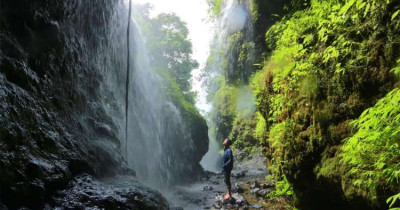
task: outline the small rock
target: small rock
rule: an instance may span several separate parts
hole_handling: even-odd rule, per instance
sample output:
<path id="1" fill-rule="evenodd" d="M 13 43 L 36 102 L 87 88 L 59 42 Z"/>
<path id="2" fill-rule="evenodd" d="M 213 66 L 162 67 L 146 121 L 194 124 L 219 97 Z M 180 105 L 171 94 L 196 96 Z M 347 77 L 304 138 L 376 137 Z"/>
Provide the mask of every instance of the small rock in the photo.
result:
<path id="1" fill-rule="evenodd" d="M 262 207 L 262 205 L 260 204 L 254 204 L 250 207 L 257 209 L 263 208 Z"/>
<path id="2" fill-rule="evenodd" d="M 256 180 L 250 185 L 251 189 L 258 188 L 260 187 L 260 185 L 258 181 Z"/>
<path id="3" fill-rule="evenodd" d="M 241 172 L 234 174 L 232 174 L 232 177 L 238 178 L 242 178 L 246 176 L 245 171 L 241 171 Z"/>
<path id="4" fill-rule="evenodd" d="M 257 194 L 258 196 L 265 197 L 268 193 L 272 191 L 272 189 L 270 188 L 268 189 L 263 189 L 258 191 Z"/>
<path id="5" fill-rule="evenodd" d="M 267 179 L 265 183 L 262 185 L 263 189 L 271 188 L 275 187 L 275 181 L 268 179 Z"/>
<path id="6" fill-rule="evenodd" d="M 213 187 L 211 186 L 204 186 L 203 189 L 203 191 L 212 191 L 213 189 Z"/>
<path id="7" fill-rule="evenodd" d="M 258 194 L 258 193 L 260 190 L 260 188 L 255 188 L 251 190 L 251 193 L 254 194 Z"/>
<path id="8" fill-rule="evenodd" d="M 221 209 L 221 206 L 218 204 L 216 204 L 212 206 L 216 209 Z"/>
<path id="9" fill-rule="evenodd" d="M 239 186 L 237 182 L 232 189 L 232 192 L 235 193 L 244 193 L 244 189 Z"/>
<path id="10" fill-rule="evenodd" d="M 243 196 L 238 193 L 234 193 L 232 196 L 236 199 L 236 203 L 242 206 L 244 206 L 248 204 L 248 203 L 244 198 Z"/>
<path id="11" fill-rule="evenodd" d="M 224 200 L 223 203 L 224 205 L 231 204 L 235 204 L 236 203 L 236 199 L 234 197 L 230 197 L 228 200 Z"/>

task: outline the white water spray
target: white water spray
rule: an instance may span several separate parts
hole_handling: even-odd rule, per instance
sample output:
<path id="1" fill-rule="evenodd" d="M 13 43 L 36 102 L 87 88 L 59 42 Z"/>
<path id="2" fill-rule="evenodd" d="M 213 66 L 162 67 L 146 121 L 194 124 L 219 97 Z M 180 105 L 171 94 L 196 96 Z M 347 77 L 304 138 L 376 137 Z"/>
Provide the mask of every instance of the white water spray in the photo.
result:
<path id="1" fill-rule="evenodd" d="M 129 167 L 134 169 L 140 181 L 156 188 L 168 187 L 175 184 L 182 183 L 192 180 L 195 174 L 198 174 L 199 166 L 196 157 L 199 150 L 187 124 L 191 122 L 184 117 L 181 111 L 167 95 L 163 88 L 169 82 L 151 70 L 147 53 L 139 28 L 134 20 L 130 17 L 129 40 L 126 35 L 128 15 L 128 6 L 126 1 L 115 8 L 114 16 L 110 22 L 110 32 L 107 45 L 102 46 L 96 59 L 104 77 L 102 85 L 103 99 L 103 106 L 108 114 L 118 126 L 119 132 L 118 139 L 127 139 L 127 142 L 122 142 L 122 151 L 126 151 L 125 158 Z M 126 79 L 129 79 L 127 95 L 125 87 Z M 125 107 L 129 114 L 125 120 Z M 127 65 L 129 69 L 130 74 L 127 74 Z M 127 133 L 124 129 L 127 124 Z"/>

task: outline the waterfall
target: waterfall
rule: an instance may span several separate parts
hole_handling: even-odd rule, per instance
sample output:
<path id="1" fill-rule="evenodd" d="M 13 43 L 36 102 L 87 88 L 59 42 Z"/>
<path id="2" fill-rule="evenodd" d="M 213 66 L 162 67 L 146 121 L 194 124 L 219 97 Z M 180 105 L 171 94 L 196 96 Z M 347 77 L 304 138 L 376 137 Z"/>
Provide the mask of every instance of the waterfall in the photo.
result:
<path id="1" fill-rule="evenodd" d="M 108 43 L 99 50 L 97 61 L 102 71 L 104 78 L 102 85 L 103 106 L 119 129 L 118 140 L 126 139 L 121 149 L 125 154 L 127 166 L 134 169 L 140 181 L 154 187 L 166 187 L 176 183 L 189 181 L 197 174 L 200 167 L 196 161 L 198 154 L 202 155 L 196 143 L 192 134 L 190 126 L 191 122 L 176 103 L 169 98 L 165 92 L 164 87 L 168 85 L 165 79 L 151 70 L 145 45 L 135 19 L 129 18 L 130 24 L 128 40 L 125 32 L 127 26 L 126 22 L 129 12 L 125 3 L 120 3 L 115 9 L 110 25 L 111 33 L 107 35 Z M 125 90 L 125 81 L 128 86 Z"/>
<path id="2" fill-rule="evenodd" d="M 132 8 L 131 10 L 132 5 L 132 1 L 130 0 L 129 1 L 129 7 L 128 18 L 127 37 L 127 63 L 126 84 L 125 107 L 125 121 L 126 119 L 125 128 L 125 155 L 127 158 L 128 152 L 127 150 L 128 146 L 128 124 L 129 120 L 128 116 L 129 100 L 129 84 L 130 60 L 130 47 L 129 43 L 130 37 L 130 32 L 131 14 Z"/>

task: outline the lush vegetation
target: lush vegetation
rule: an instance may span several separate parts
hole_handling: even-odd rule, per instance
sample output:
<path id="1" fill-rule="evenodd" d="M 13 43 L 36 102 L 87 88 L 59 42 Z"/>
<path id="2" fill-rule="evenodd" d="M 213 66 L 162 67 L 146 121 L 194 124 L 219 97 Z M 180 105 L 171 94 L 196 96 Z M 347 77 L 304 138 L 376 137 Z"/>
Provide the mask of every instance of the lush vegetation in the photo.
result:
<path id="1" fill-rule="evenodd" d="M 149 14 L 152 8 L 149 4 L 145 4 L 136 6 L 135 16 L 141 28 L 141 31 L 145 36 L 148 52 L 150 56 L 150 62 L 153 68 L 161 72 L 160 70 L 166 70 L 170 76 L 166 76 L 171 79 L 178 85 L 180 90 L 188 101 L 194 104 L 194 93 L 190 91 L 190 79 L 192 70 L 198 67 L 198 63 L 192 57 L 192 44 L 188 37 L 188 30 L 185 23 L 174 13 L 167 14 L 163 13 L 151 18 Z"/>
<path id="2" fill-rule="evenodd" d="M 399 159 L 400 155 L 400 89 L 396 88 L 376 103 L 376 105 L 364 111 L 359 118 L 350 123 L 356 130 L 353 136 L 346 138 L 340 152 L 339 156 L 347 172 L 342 180 L 344 187 L 353 189 L 344 192 L 354 192 L 377 201 L 381 189 L 394 192 L 400 192 L 400 163 Z"/>
<path id="3" fill-rule="evenodd" d="M 387 1 L 312 1 L 309 9 L 302 10 L 285 17 L 267 32 L 266 37 L 274 51 L 265 63 L 263 71 L 264 84 L 258 88 L 260 98 L 258 106 L 267 121 L 269 133 L 267 154 L 271 160 L 270 168 L 277 174 L 285 174 L 293 186 L 300 203 L 319 195 L 330 194 L 322 188 L 332 185 L 338 187 L 330 192 L 340 199 L 342 189 L 348 201 L 358 206 L 361 199 L 365 199 L 377 206 L 383 206 L 386 199 L 391 193 L 399 192 L 398 167 L 392 164 L 390 157 L 398 161 L 400 157 L 395 135 L 390 139 L 377 132 L 380 128 L 371 123 L 383 124 L 378 114 L 374 114 L 368 125 L 364 118 L 366 114 L 362 115 L 358 121 L 351 122 L 351 119 L 357 118 L 365 108 L 372 106 L 377 100 L 394 87 L 393 75 L 390 71 L 399 55 L 398 49 L 400 42 L 398 21 L 394 21 L 396 10 L 396 5 Z M 362 141 L 365 145 L 361 146 L 358 142 L 364 126 L 369 126 L 376 131 L 371 134 L 383 144 L 393 149 L 385 149 L 375 142 Z M 357 124 L 360 131 L 346 141 L 342 148 L 343 140 L 352 135 L 351 125 Z M 369 159 L 363 156 L 365 153 L 378 155 L 380 159 Z M 396 113 L 396 110 L 384 110 L 378 105 L 378 111 Z M 398 101 L 398 96 L 392 93 L 393 100 Z M 371 164 L 368 172 L 363 164 Z M 399 129 L 399 125 L 393 124 L 393 130 Z M 363 162 L 362 156 L 370 161 Z M 304 188 L 308 188 L 308 192 L 304 193 Z M 354 205 L 345 203 L 339 205 Z M 371 161 L 381 160 L 376 163 Z"/>
<path id="4" fill-rule="evenodd" d="M 262 145 L 268 160 L 268 166 L 273 175 L 280 180 L 280 187 L 276 194 L 293 193 L 297 206 L 306 209 L 320 209 L 328 206 L 332 208 L 389 208 L 388 202 L 394 207 L 399 206 L 400 179 L 400 99 L 398 77 L 400 73 L 400 63 L 395 62 L 400 58 L 400 5 L 397 1 L 385 0 L 313 0 L 309 1 L 292 1 L 283 16 L 259 16 L 266 8 L 259 0 L 247 5 L 252 15 L 256 16 L 253 20 L 257 27 L 255 38 L 266 31 L 258 31 L 263 18 L 278 20 L 264 29 L 269 28 L 265 35 L 264 43 L 254 42 L 242 36 L 248 28 L 230 35 L 226 54 L 222 59 L 211 58 L 222 63 L 218 67 L 224 78 L 213 95 L 214 115 L 221 136 L 230 135 L 240 149 Z M 235 109 L 238 89 L 247 85 L 251 87 L 256 97 L 256 112 L 250 115 L 243 114 Z M 210 1 L 212 15 L 217 15 L 221 10 L 222 1 Z M 254 58 L 250 58 L 248 45 L 255 50 Z"/>

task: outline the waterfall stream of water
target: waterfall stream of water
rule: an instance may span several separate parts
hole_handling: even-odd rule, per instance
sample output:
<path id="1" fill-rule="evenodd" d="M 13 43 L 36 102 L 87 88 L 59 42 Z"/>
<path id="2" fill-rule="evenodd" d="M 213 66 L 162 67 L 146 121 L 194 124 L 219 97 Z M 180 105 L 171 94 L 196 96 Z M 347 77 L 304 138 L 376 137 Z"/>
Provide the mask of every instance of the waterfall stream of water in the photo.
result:
<path id="1" fill-rule="evenodd" d="M 111 31 L 107 36 L 108 44 L 99 49 L 96 60 L 104 78 L 101 86 L 103 94 L 103 106 L 120 131 L 118 138 L 122 140 L 121 149 L 124 153 L 127 165 L 135 170 L 140 181 L 157 188 L 170 186 L 176 183 L 181 183 L 193 179 L 195 173 L 197 173 L 200 167 L 195 157 L 199 152 L 189 127 L 187 117 L 183 116 L 182 109 L 166 94 L 164 88 L 168 82 L 163 77 L 152 71 L 144 42 L 138 26 L 133 18 L 129 18 L 130 24 L 127 34 L 122 32 L 127 30 L 127 22 L 129 13 L 128 4 L 121 2 L 115 9 L 113 17 L 110 23 Z"/>
<path id="2" fill-rule="evenodd" d="M 126 86 L 125 105 L 125 117 L 126 121 L 125 126 L 125 154 L 126 158 L 128 154 L 127 148 L 128 150 L 128 124 L 129 120 L 128 116 L 129 100 L 129 87 L 130 59 L 130 48 L 129 44 L 130 36 L 130 26 L 131 20 L 132 2 L 133 1 L 129 0 L 129 7 L 128 18 L 127 37 L 127 61 Z"/>

